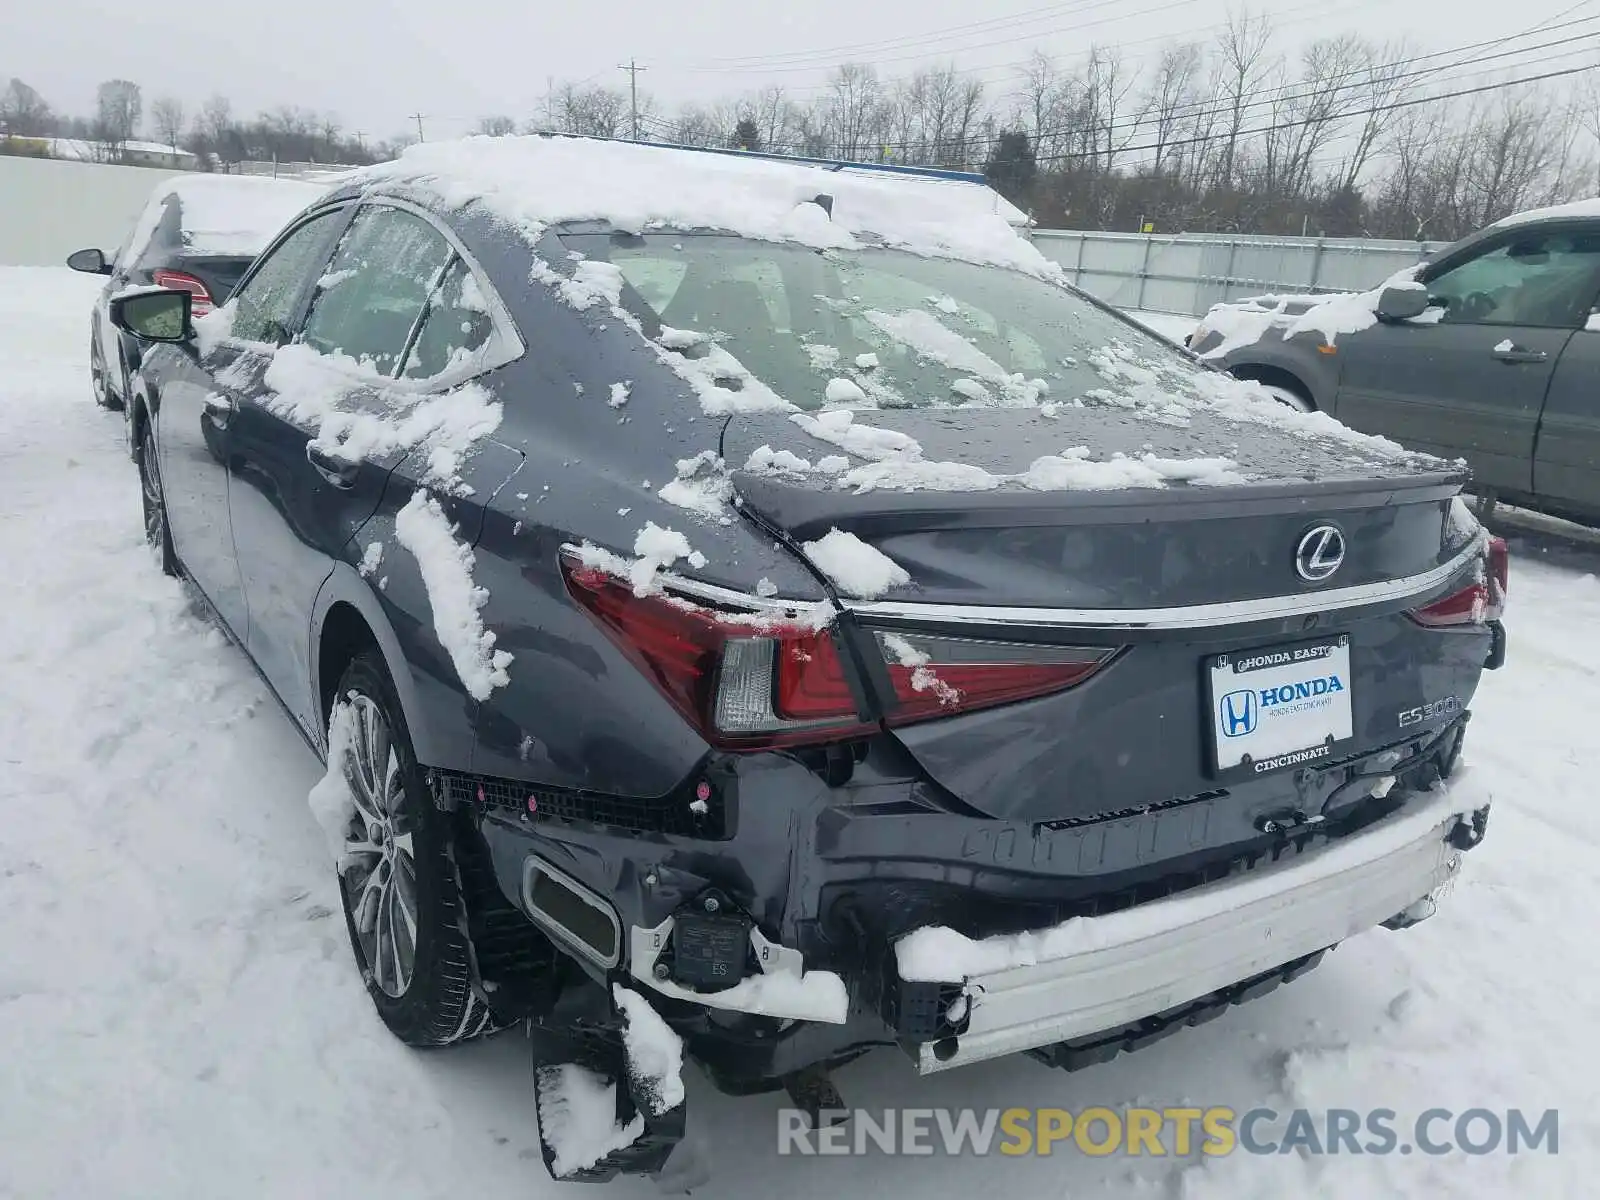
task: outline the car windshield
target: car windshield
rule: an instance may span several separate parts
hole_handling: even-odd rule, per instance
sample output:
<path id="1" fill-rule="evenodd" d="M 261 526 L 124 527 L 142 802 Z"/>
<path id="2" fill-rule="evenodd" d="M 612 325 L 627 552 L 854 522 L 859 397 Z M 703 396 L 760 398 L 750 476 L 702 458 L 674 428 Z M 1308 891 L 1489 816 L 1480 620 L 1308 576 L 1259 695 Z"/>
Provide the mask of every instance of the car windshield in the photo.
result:
<path id="1" fill-rule="evenodd" d="M 623 303 L 649 324 L 706 335 L 781 397 L 804 409 L 833 405 L 898 408 L 972 404 L 1030 405 L 1046 395 L 1066 401 L 1107 385 L 1107 375 L 1092 360 L 1113 343 L 1143 358 L 1182 369 L 1183 356 L 1168 344 L 1061 287 L 1014 271 L 890 250 L 826 251 L 726 236 L 672 234 L 565 234 L 561 242 L 587 259 L 612 262 L 627 281 Z"/>

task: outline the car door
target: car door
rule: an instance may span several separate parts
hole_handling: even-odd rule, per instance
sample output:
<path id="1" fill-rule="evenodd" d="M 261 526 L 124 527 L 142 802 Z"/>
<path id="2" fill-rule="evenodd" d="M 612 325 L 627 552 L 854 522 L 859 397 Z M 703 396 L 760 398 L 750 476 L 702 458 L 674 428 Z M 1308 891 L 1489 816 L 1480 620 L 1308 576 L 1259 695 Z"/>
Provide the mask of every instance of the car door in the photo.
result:
<path id="1" fill-rule="evenodd" d="M 1534 469 L 1534 490 L 1538 499 L 1554 508 L 1586 520 L 1600 520 L 1600 312 L 1592 313 L 1584 329 L 1574 333 L 1561 357 L 1552 380 L 1537 441 Z"/>
<path id="2" fill-rule="evenodd" d="M 308 274 L 311 298 L 301 329 L 239 405 L 233 443 L 235 469 L 230 502 L 249 612 L 247 648 L 280 697 L 309 732 L 321 721 L 311 686 L 310 627 L 315 598 L 344 546 L 379 505 L 389 473 L 405 453 L 393 443 L 342 454 L 317 438 L 330 411 L 383 419 L 395 401 L 388 382 L 398 373 L 437 283 L 455 254 L 451 245 L 423 216 L 385 204 L 370 203 L 357 210 L 329 262 Z"/>
<path id="3" fill-rule="evenodd" d="M 1389 436 L 1410 448 L 1467 460 L 1481 486 L 1516 492 L 1532 491 L 1534 444 L 1546 395 L 1561 354 L 1592 303 L 1597 258 L 1574 231 L 1548 227 L 1508 230 L 1422 272 L 1420 279 L 1428 287 L 1430 308 L 1420 319 L 1378 325 L 1338 340 L 1339 385 L 1335 416 L 1358 429 Z"/>
<path id="4" fill-rule="evenodd" d="M 240 401 L 257 384 L 274 348 L 296 316 L 310 262 L 322 263 L 344 215 L 335 209 L 298 226 L 275 245 L 240 289 L 225 339 L 201 342 L 202 347 L 182 372 L 172 372 L 161 390 L 155 421 L 169 528 L 179 560 L 235 635 L 245 641 L 248 624 L 244 583 L 234 541 L 229 478 L 232 466 L 233 429 Z"/>

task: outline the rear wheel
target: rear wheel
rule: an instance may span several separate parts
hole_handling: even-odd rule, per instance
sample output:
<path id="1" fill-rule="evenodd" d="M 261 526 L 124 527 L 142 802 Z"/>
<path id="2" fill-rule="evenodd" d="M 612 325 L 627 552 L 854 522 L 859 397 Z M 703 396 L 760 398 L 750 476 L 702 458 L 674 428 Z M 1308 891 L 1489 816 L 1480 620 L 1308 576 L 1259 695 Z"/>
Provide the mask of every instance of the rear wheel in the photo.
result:
<path id="1" fill-rule="evenodd" d="M 465 918 L 446 815 L 432 803 L 415 759 L 396 693 L 383 662 L 374 650 L 357 655 L 340 679 L 330 729 L 330 748 L 344 756 L 340 768 L 354 802 L 339 870 L 340 891 L 353 952 L 378 1015 L 398 1038 L 413 1046 L 442 1046 L 486 1031 L 491 1015 L 473 991 Z"/>
<path id="2" fill-rule="evenodd" d="M 180 573 L 167 522 L 167 514 L 152 424 L 147 418 L 140 433 L 138 460 L 145 538 L 157 558 L 164 574 L 175 577 Z"/>

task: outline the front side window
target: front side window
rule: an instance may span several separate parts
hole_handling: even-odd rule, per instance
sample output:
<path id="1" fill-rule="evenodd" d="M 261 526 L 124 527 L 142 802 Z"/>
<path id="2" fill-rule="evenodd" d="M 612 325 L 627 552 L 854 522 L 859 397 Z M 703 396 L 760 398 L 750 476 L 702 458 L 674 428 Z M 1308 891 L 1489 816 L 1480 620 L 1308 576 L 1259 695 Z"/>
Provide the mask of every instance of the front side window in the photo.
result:
<path id="1" fill-rule="evenodd" d="M 1135 356 L 1182 371 L 1185 365 L 1169 345 L 1091 304 L 1067 289 L 1013 271 L 883 249 L 839 252 L 705 234 L 620 235 L 569 233 L 560 239 L 569 250 L 617 265 L 628 285 L 623 298 L 645 322 L 700 335 L 728 354 L 780 397 L 808 410 L 838 403 L 907 408 L 973 404 L 1032 404 L 1049 395 L 1068 400 L 1125 380 L 1103 351 L 1119 343 Z M 701 343 L 683 351 L 689 358 L 709 353 Z"/>
<path id="2" fill-rule="evenodd" d="M 1447 270 L 1427 283 L 1430 305 L 1443 308 L 1442 323 L 1570 328 L 1581 326 L 1593 310 L 1600 287 L 1600 233 L 1528 233 Z"/>
<path id="3" fill-rule="evenodd" d="M 288 340 L 298 301 L 308 277 L 325 262 L 328 241 L 342 213 L 330 212 L 314 217 L 297 228 L 275 248 L 232 298 L 234 313 L 229 330 L 231 336 L 245 341 L 278 345 Z"/>
<path id="4" fill-rule="evenodd" d="M 451 246 L 429 223 L 403 210 L 380 206 L 363 209 L 352 222 L 318 284 L 301 340 L 320 353 L 349 356 L 383 376 L 392 376 L 401 362 L 411 335 L 442 273 L 454 254 Z"/>

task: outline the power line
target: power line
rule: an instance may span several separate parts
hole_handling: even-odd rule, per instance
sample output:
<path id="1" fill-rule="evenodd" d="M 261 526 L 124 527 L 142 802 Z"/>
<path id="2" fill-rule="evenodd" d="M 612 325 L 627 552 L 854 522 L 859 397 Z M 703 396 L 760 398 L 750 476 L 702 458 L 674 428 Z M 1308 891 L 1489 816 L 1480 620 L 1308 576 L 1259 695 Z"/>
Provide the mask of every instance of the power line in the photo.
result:
<path id="1" fill-rule="evenodd" d="M 1346 113 L 1345 117 L 1368 116 L 1473 95 L 1481 94 L 1591 71 L 1594 67 L 1586 65 L 1424 97 L 1418 97 L 1375 106 Z M 1207 134 L 1170 141 L 1117 148 L 1116 153 L 1133 153 L 1146 150 L 1170 149 L 1220 140 L 1219 136 Z M 1321 116 L 1280 122 L 1238 131 L 1237 138 L 1242 139 L 1316 123 L 1328 119 Z M 1037 158 L 1036 163 L 1040 165 L 1072 159 L 1100 157 L 1105 151 L 1068 151 Z"/>
<path id="2" fill-rule="evenodd" d="M 1257 95 L 1239 104 L 1213 96 L 1152 114 L 1148 110 L 1117 126 L 1124 133 L 1177 120 L 1191 121 L 1255 111 L 1307 99 L 1319 99 L 1356 88 L 1377 85 L 1395 86 L 1406 80 L 1418 81 L 1439 76 L 1463 66 L 1504 58 L 1515 58 L 1575 43 L 1586 43 L 1580 49 L 1553 56 L 1559 59 L 1600 44 L 1600 31 L 1593 31 L 1533 45 L 1522 46 L 1492 54 L 1478 54 L 1466 61 L 1459 56 L 1526 38 L 1540 32 L 1550 32 L 1600 21 L 1600 15 L 1572 20 L 1545 30 L 1535 27 L 1498 38 L 1398 60 L 1390 64 L 1367 65 L 1317 81 L 1301 80 Z M 1037 143 L 1061 135 L 1079 131 L 1077 126 L 1062 126 L 1028 131 Z M 1445 57 L 1457 59 L 1431 67 L 1394 73 L 1392 69 Z M 922 141 L 890 140 L 882 144 L 888 149 L 922 148 Z M 999 133 L 966 139 L 968 145 L 980 147 L 998 142 Z M 1313 120 L 1335 120 L 1363 114 L 1359 111 L 1324 114 Z M 1514 62 L 1501 69 L 1534 65 L 1527 62 Z M 1486 73 L 1476 70 L 1456 78 L 1463 79 Z"/>
<path id="3" fill-rule="evenodd" d="M 1119 4 L 1124 0 L 1071 0 L 1025 11 L 1010 17 L 995 17 L 937 30 L 873 41 L 816 49 L 703 60 L 704 65 L 693 63 L 672 64 L 690 70 L 719 70 L 718 63 L 731 70 L 759 70 L 766 66 L 812 60 L 837 61 L 835 56 L 863 54 L 928 44 L 998 28 L 1012 29 L 1074 12 L 1080 13 Z"/>

